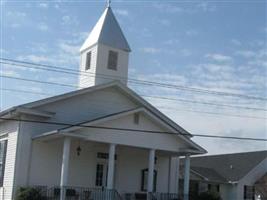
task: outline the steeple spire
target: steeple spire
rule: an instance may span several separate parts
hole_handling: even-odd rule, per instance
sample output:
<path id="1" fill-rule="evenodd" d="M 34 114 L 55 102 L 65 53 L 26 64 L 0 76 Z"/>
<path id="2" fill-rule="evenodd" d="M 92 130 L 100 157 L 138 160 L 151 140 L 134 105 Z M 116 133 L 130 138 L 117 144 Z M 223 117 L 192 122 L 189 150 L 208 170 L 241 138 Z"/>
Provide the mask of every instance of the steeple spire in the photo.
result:
<path id="1" fill-rule="evenodd" d="M 107 0 L 107 8 L 109 8 L 111 4 L 111 0 Z"/>
<path id="2" fill-rule="evenodd" d="M 81 56 L 81 63 L 80 68 L 82 72 L 88 73 L 88 76 L 79 76 L 79 84 L 80 88 L 93 86 L 103 84 L 114 80 L 119 81 L 123 84 L 127 85 L 128 73 L 128 66 L 129 54 L 131 50 L 129 45 L 116 19 L 110 6 L 111 0 L 106 0 L 106 8 L 86 40 L 82 46 L 80 50 Z M 105 76 L 111 76 L 115 78 L 108 78 L 110 79 L 103 78 Z M 95 76 L 91 77 L 93 73 Z"/>
<path id="3" fill-rule="evenodd" d="M 127 41 L 115 17 L 111 8 L 111 7 L 107 7 L 100 18 L 95 26 L 82 46 L 80 50 L 81 52 L 98 43 L 110 46 L 111 47 L 123 50 L 128 52 L 132 51 L 131 50 Z M 107 0 L 107 6 L 109 5 L 110 6 L 110 0 Z"/>

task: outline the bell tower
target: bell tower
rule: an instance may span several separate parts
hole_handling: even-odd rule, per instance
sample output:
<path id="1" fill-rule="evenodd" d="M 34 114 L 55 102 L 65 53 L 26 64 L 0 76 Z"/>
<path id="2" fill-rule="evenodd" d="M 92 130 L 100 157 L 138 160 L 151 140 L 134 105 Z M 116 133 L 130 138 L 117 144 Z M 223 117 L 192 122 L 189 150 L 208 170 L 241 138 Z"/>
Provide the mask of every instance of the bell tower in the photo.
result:
<path id="1" fill-rule="evenodd" d="M 123 84 L 127 84 L 128 74 L 128 64 L 129 54 L 131 50 L 127 41 L 118 23 L 110 6 L 110 2 L 109 0 L 106 8 L 91 32 L 86 40 L 82 46 L 80 50 L 80 69 L 82 73 L 79 78 L 79 85 L 81 88 L 94 86 L 117 80 L 121 81 Z"/>

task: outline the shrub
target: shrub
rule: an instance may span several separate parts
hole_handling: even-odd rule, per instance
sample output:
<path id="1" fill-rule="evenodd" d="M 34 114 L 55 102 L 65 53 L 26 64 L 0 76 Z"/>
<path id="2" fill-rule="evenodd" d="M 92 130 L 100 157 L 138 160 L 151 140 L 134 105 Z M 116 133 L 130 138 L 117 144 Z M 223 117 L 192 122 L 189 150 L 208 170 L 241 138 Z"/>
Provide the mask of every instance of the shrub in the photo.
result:
<path id="1" fill-rule="evenodd" d="M 17 194 L 15 200 L 42 200 L 45 198 L 43 198 L 39 189 L 28 187 L 20 187 L 17 192 Z"/>
<path id="2" fill-rule="evenodd" d="M 198 200 L 222 200 L 219 194 L 220 193 L 212 192 L 205 192 L 201 193 L 198 197 Z"/>

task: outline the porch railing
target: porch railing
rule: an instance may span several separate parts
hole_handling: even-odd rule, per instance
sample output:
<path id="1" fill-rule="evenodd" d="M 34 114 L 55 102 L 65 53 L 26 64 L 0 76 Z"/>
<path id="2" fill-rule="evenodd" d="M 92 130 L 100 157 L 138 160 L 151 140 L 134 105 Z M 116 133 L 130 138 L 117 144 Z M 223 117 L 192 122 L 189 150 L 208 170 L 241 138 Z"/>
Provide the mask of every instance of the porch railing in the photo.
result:
<path id="1" fill-rule="evenodd" d="M 183 198 L 177 194 L 175 193 L 149 193 L 148 195 L 148 199 L 151 200 L 182 200 Z"/>
<path id="2" fill-rule="evenodd" d="M 63 189 L 63 193 L 65 196 L 65 200 L 122 200 L 121 197 L 117 191 L 103 188 L 95 188 L 75 187 L 62 187 L 64 188 L 59 187 L 55 186 L 56 187 L 39 186 L 35 186 L 32 188 L 38 189 L 43 197 L 42 200 L 60 200 L 61 189 L 62 190 Z"/>
<path id="3" fill-rule="evenodd" d="M 125 199 L 126 200 L 183 200 L 183 196 L 173 193 L 148 193 L 142 192 L 144 193 L 127 193 L 124 195 Z"/>

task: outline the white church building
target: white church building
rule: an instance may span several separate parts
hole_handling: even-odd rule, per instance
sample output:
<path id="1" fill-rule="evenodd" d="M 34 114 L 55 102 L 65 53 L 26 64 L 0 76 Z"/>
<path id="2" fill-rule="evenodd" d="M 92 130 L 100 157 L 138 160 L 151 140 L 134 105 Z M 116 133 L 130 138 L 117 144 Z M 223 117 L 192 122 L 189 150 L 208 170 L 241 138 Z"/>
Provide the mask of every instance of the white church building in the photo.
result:
<path id="1" fill-rule="evenodd" d="M 97 23 L 80 49 L 81 60 L 80 65 L 81 74 L 79 80 L 79 84 L 82 89 L 13 107 L 0 113 L 0 200 L 13 200 L 19 187 L 32 187 L 39 188 L 47 199 L 74 200 L 100 200 L 109 199 L 116 200 L 149 199 L 153 200 L 188 199 L 189 188 L 190 156 L 207 153 L 204 149 L 191 140 L 192 135 L 142 98 L 127 86 L 129 53 L 132 51 L 109 5 L 107 7 Z M 183 194 L 178 194 L 179 188 L 179 157 L 185 157 L 183 184 Z"/>

